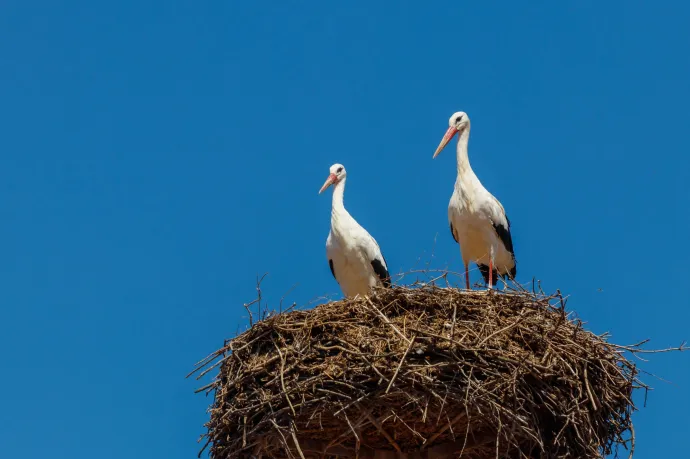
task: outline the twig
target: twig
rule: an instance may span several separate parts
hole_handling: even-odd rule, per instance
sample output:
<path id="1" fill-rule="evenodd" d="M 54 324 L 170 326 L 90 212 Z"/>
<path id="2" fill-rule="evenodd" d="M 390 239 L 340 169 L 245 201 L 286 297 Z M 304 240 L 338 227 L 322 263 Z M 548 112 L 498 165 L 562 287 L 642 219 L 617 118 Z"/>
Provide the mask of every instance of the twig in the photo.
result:
<path id="1" fill-rule="evenodd" d="M 368 296 L 366 298 L 369 304 L 390 327 L 402 338 L 403 338 L 409 345 L 410 341 L 405 335 L 401 333 L 399 329 L 376 307 Z"/>
<path id="2" fill-rule="evenodd" d="M 245 303 L 243 307 L 247 310 L 249 317 L 250 327 L 253 326 L 253 316 L 251 310 L 251 306 L 258 303 L 259 317 L 260 317 L 261 306 L 262 296 L 261 287 L 261 283 L 268 273 L 265 273 L 259 278 L 257 274 L 256 286 L 257 294 L 257 298 L 249 303 Z"/>
<path id="3" fill-rule="evenodd" d="M 453 315 L 451 329 L 451 340 L 454 340 L 455 329 L 457 313 L 457 302 L 453 300 Z"/>
<path id="4" fill-rule="evenodd" d="M 284 365 L 285 363 L 283 355 L 275 341 L 273 343 L 280 357 L 281 366 L 280 371 L 280 380 L 283 392 L 292 412 L 293 416 L 297 415 L 287 392 L 284 381 Z"/>
<path id="5" fill-rule="evenodd" d="M 423 445 L 421 449 L 425 449 L 431 445 L 435 440 L 447 430 L 457 423 L 461 419 L 467 415 L 464 413 L 460 413 L 454 417 L 451 421 L 445 424 L 436 432 L 431 436 L 427 442 Z"/>
<path id="6" fill-rule="evenodd" d="M 687 346 L 685 340 L 680 346 L 654 350 L 647 350 L 636 348 L 634 347 L 638 345 L 628 346 L 619 345 L 613 344 L 609 344 L 616 348 L 624 350 L 633 354 L 651 354 L 671 352 L 678 351 L 686 351 L 690 350 L 690 347 Z M 646 339 L 643 343 L 647 341 Z"/>
<path id="7" fill-rule="evenodd" d="M 272 419 L 270 421 L 273 425 L 280 436 L 285 447 L 285 450 L 290 458 L 292 458 L 293 457 L 286 439 L 277 423 Z"/>
<path id="8" fill-rule="evenodd" d="M 368 410 L 362 409 L 363 413 L 367 416 L 368 419 L 377 429 L 398 453 L 403 453 L 400 447 L 393 439 L 383 428 L 381 424 L 376 420 Z"/>
<path id="9" fill-rule="evenodd" d="M 385 392 L 385 393 L 389 393 L 390 390 L 406 357 L 414 342 L 416 338 L 416 335 L 413 335 L 412 339 L 411 339 L 409 344 L 400 360 L 399 364 L 396 369 L 391 379 Z"/>
<path id="10" fill-rule="evenodd" d="M 291 429 L 290 429 L 293 440 L 296 447 L 301 458 L 302 459 L 306 459 L 304 453 L 303 453 L 296 435 L 295 429 L 294 422 L 291 422 Z"/>
<path id="11" fill-rule="evenodd" d="M 297 285 L 299 285 L 300 284 L 296 283 L 292 285 L 288 291 L 284 293 L 284 294 L 281 298 L 279 304 L 279 313 L 283 313 L 282 308 L 283 302 L 286 296 L 295 289 Z"/>
<path id="12" fill-rule="evenodd" d="M 487 341 L 493 337 L 510 329 L 515 327 L 517 325 L 522 321 L 522 315 L 520 315 L 517 320 L 514 321 L 514 322 L 507 326 L 496 331 L 488 336 L 479 343 L 476 347 L 482 347 Z"/>

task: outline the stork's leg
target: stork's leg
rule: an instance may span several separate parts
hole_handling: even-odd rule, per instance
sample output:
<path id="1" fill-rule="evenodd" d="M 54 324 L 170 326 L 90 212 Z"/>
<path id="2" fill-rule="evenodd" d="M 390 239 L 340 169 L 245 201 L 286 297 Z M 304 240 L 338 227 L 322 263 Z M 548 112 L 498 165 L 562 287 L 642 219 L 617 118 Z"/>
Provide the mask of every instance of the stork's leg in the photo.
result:
<path id="1" fill-rule="evenodd" d="M 465 263 L 465 270 L 466 288 L 468 290 L 470 290 L 469 270 L 468 264 L 466 263 Z"/>
<path id="2" fill-rule="evenodd" d="M 492 288 L 493 280 L 493 261 L 490 257 L 489 264 L 489 279 L 488 288 L 490 289 Z"/>

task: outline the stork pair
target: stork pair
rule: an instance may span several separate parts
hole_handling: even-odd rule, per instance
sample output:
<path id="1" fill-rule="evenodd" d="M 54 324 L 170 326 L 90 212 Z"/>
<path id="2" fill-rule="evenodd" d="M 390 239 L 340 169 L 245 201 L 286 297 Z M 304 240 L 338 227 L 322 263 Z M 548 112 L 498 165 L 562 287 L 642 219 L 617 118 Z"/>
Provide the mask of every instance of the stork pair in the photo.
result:
<path id="1" fill-rule="evenodd" d="M 476 263 L 490 290 L 499 276 L 513 279 L 516 274 L 516 264 L 510 230 L 510 224 L 503 207 L 497 199 L 485 189 L 471 168 L 468 156 L 468 145 L 470 130 L 470 120 L 465 112 L 456 112 L 449 118 L 449 126 L 434 154 L 433 159 L 441 152 L 454 136 L 458 134 L 457 153 L 457 177 L 448 208 L 448 214 L 451 234 L 460 247 L 465 270 L 466 289 L 470 290 L 469 273 L 469 262 Z M 386 261 L 376 241 L 344 208 L 343 202 L 346 174 L 344 166 L 337 164 L 330 167 L 330 174 L 319 193 L 334 184 L 330 232 L 326 243 L 327 255 L 331 272 L 339 284 L 345 296 L 365 295 L 376 285 L 391 286 L 391 281 Z"/>

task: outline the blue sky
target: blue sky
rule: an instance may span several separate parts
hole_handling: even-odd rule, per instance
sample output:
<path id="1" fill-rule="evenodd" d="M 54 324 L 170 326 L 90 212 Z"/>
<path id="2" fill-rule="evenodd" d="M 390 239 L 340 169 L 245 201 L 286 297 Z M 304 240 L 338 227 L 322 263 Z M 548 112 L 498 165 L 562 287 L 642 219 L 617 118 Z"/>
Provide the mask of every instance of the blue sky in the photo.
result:
<path id="1" fill-rule="evenodd" d="M 5 0 L 0 7 L 0 296 L 1 305 L 0 456 L 71 458 L 195 458 L 209 400 L 193 393 L 199 382 L 183 379 L 194 363 L 247 324 L 242 303 L 253 298 L 255 276 L 268 272 L 263 292 L 272 307 L 297 282 L 287 300 L 302 304 L 319 295 L 339 293 L 327 265 L 324 246 L 329 227 L 330 195 L 316 195 L 332 163 L 341 162 L 349 169 L 345 206 L 378 240 L 393 272 L 405 271 L 433 254 L 432 266 L 461 270 L 460 254 L 447 226 L 447 206 L 455 176 L 454 147 L 431 159 L 451 113 L 464 109 L 472 119 L 470 159 L 483 184 L 502 201 L 512 222 L 520 282 L 541 279 L 546 290 L 571 294 L 569 306 L 597 332 L 611 331 L 614 341 L 625 344 L 651 338 L 652 347 L 673 346 L 690 337 L 690 310 L 683 282 L 688 278 L 688 107 L 690 103 L 690 3 L 622 1 L 448 2 L 284 2 L 178 1 L 60 2 Z M 673 383 L 649 380 L 656 389 L 636 417 L 638 458 L 681 457 L 687 453 L 690 370 L 689 355 L 658 355 L 643 367 Z"/>

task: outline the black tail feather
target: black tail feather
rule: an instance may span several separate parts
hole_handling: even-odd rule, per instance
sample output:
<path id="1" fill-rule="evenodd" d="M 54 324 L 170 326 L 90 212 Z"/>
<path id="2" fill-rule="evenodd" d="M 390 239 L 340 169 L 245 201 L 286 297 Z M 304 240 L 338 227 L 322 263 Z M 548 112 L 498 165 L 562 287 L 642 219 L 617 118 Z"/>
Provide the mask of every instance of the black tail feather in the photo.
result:
<path id="1" fill-rule="evenodd" d="M 481 264 L 477 264 L 478 267 L 486 284 L 488 285 L 489 283 L 489 266 Z M 494 280 L 494 285 L 495 285 L 498 275 L 497 270 L 494 269 L 492 275 L 492 276 Z"/>
<path id="2" fill-rule="evenodd" d="M 499 276 L 505 280 L 506 279 L 514 280 L 516 273 L 516 264 L 510 270 L 510 271 L 500 275 L 495 268 L 492 275 L 493 279 L 493 286 L 497 285 L 497 283 Z M 477 264 L 478 267 L 487 286 L 489 282 L 489 266 L 481 264 Z"/>
<path id="3" fill-rule="evenodd" d="M 391 287 L 391 279 L 388 271 L 381 261 L 382 260 L 375 259 L 370 262 L 376 274 L 380 279 L 384 287 L 389 288 Z"/>
<path id="4" fill-rule="evenodd" d="M 510 271 L 509 274 L 510 279 L 514 281 L 516 276 L 516 264 L 514 261 L 514 264 L 513 269 L 512 267 Z"/>

